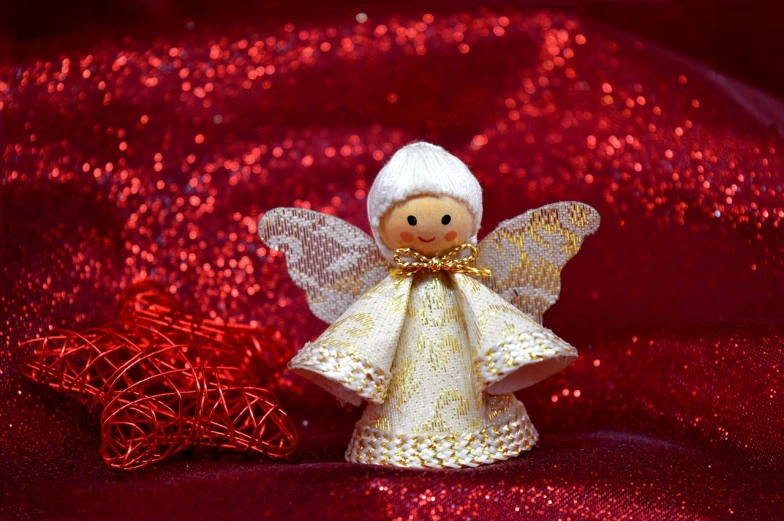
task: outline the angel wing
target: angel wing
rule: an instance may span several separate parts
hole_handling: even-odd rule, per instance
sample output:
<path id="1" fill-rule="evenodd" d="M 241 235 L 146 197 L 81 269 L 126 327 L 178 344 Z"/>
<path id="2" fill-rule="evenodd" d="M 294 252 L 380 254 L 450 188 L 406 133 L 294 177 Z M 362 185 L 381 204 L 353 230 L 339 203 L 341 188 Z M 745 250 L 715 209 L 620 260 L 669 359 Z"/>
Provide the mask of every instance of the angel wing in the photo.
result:
<path id="1" fill-rule="evenodd" d="M 371 237 L 358 228 L 336 217 L 305 209 L 295 208 L 277 208 L 267 212 L 258 222 L 258 233 L 264 243 L 285 253 L 288 271 L 295 284 L 305 291 L 310 309 L 319 318 L 328 323 L 334 322 L 361 295 L 389 275 L 389 266 Z"/>
<path id="2" fill-rule="evenodd" d="M 588 205 L 576 202 L 560 202 L 526 212 L 514 218 L 504 221 L 480 242 L 476 265 L 491 268 L 492 276 L 485 280 L 487 286 L 536 320 L 541 324 L 543 314 L 557 299 L 560 292 L 560 273 L 562 268 L 578 251 L 585 237 L 594 233 L 599 227 L 600 217 L 597 211 Z"/>

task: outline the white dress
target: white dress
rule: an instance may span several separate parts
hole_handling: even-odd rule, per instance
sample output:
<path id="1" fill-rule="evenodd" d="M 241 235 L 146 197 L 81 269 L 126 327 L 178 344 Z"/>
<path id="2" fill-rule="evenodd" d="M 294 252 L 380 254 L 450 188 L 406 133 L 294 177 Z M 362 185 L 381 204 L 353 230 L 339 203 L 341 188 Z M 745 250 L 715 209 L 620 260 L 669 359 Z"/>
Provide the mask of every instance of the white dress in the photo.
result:
<path id="1" fill-rule="evenodd" d="M 360 298 L 315 341 L 306 345 L 289 364 L 292 370 L 313 380 L 342 399 L 356 404 L 368 401 L 364 414 L 356 426 L 345 457 L 351 462 L 412 467 L 455 467 L 474 466 L 514 457 L 534 446 L 538 436 L 522 404 L 511 393 L 559 371 L 577 357 L 576 350 L 473 278 L 463 274 L 429 273 L 388 277 Z"/>

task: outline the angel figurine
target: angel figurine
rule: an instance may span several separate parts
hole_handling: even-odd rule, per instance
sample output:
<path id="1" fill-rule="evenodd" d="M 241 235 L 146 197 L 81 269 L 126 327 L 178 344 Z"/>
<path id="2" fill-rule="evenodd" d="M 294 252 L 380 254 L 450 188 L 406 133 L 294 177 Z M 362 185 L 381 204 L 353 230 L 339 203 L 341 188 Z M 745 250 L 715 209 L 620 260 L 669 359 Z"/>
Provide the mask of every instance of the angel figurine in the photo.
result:
<path id="1" fill-rule="evenodd" d="M 258 233 L 268 246 L 284 251 L 291 279 L 304 290 L 312 313 L 330 325 L 315 341 L 307 343 L 289 363 L 289 368 L 351 404 L 367 403 L 344 456 L 349 462 L 422 468 L 473 467 L 515 457 L 534 446 L 539 438 L 522 404 L 512 393 L 532 385 L 562 370 L 577 358 L 576 349 L 541 325 L 543 312 L 556 301 L 560 290 L 560 270 L 580 247 L 584 238 L 597 230 L 600 220 L 594 208 L 577 202 L 553 203 L 503 222 L 478 245 L 477 238 L 483 211 L 481 186 L 465 164 L 442 148 L 422 141 L 401 148 L 380 171 L 368 194 L 368 214 L 373 237 L 336 217 L 300 208 L 277 208 L 266 213 L 259 222 Z"/>

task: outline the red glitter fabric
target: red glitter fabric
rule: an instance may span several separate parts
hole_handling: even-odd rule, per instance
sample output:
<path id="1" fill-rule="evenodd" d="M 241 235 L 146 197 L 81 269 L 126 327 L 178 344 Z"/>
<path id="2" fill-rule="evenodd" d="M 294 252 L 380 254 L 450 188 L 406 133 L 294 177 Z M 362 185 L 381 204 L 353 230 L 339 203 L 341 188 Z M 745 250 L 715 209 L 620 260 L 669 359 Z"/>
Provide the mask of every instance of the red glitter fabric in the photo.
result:
<path id="1" fill-rule="evenodd" d="M 303 27 L 177 30 L 159 39 L 96 44 L 82 52 L 52 52 L 32 61 L 0 64 L 0 123 L 5 138 L 0 231 L 0 346 L 0 514 L 11 519 L 519 519 L 779 519 L 784 485 L 784 347 L 784 254 L 781 138 L 762 123 L 781 103 L 756 94 L 754 111 L 716 74 L 629 36 L 558 12 L 502 13 L 478 11 Z M 394 150 L 416 138 L 441 143 L 467 162 L 485 187 L 485 233 L 499 221 L 545 203 L 573 198 L 594 205 L 602 215 L 602 227 L 564 271 L 562 298 L 545 317 L 545 324 L 580 350 L 580 358 L 570 369 L 520 394 L 542 438 L 539 447 L 520 458 L 474 470 L 418 471 L 347 464 L 341 459 L 359 410 L 340 407 L 327 393 L 284 371 L 287 358 L 326 327 L 308 312 L 304 295 L 289 281 L 281 256 L 266 250 L 254 234 L 257 218 L 270 207 L 296 205 L 336 214 L 367 230 L 364 197 L 374 175 Z M 20 342 L 54 327 L 80 328 L 105 322 L 115 314 L 122 289 L 143 278 L 157 279 L 212 318 L 277 328 L 282 342 L 270 386 L 300 428 L 300 447 L 288 460 L 271 464 L 225 455 L 184 455 L 132 474 L 114 472 L 100 460 L 98 419 L 57 394 L 23 380 L 12 366 L 10 352 Z"/>

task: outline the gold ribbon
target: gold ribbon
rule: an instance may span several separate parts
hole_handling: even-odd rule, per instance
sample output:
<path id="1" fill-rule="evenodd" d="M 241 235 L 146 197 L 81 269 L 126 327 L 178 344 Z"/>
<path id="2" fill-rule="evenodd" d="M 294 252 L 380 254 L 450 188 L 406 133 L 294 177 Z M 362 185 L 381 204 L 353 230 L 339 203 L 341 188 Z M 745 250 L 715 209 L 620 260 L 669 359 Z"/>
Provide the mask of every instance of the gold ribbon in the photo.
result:
<path id="1" fill-rule="evenodd" d="M 467 243 L 457 246 L 442 256 L 427 257 L 409 248 L 399 248 L 394 253 L 393 258 L 398 267 L 392 274 L 407 276 L 427 270 L 434 272 L 443 271 L 454 273 L 464 273 L 476 276 L 487 277 L 491 275 L 491 270 L 487 268 L 478 268 L 470 265 L 476 259 L 478 251 L 476 246 Z M 458 254 L 467 249 L 471 253 L 461 259 Z M 403 260 L 405 258 L 414 260 Z"/>

